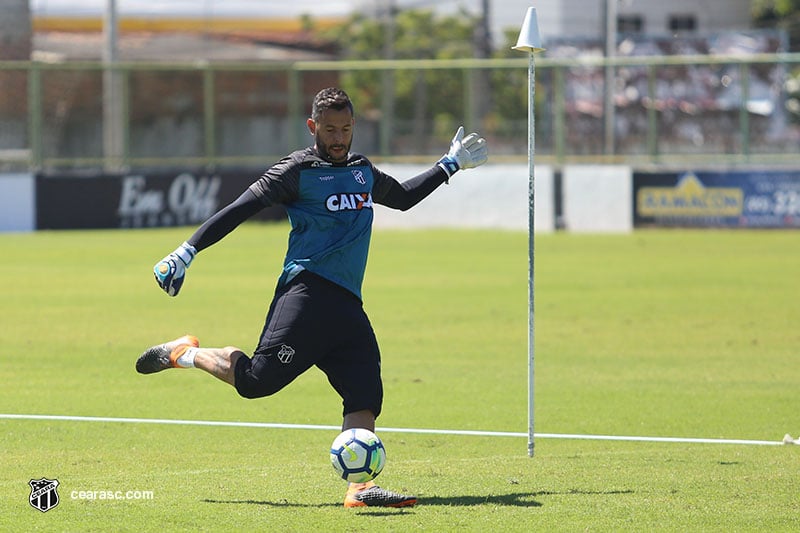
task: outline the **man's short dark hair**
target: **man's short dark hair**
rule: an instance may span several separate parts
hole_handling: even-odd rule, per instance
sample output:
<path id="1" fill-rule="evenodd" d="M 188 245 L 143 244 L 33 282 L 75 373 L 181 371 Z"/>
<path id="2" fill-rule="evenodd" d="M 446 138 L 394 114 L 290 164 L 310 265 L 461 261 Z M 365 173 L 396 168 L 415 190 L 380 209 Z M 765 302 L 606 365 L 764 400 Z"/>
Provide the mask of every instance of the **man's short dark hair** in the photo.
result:
<path id="1" fill-rule="evenodd" d="M 319 120 L 321 114 L 324 110 L 331 109 L 338 110 L 349 109 L 353 115 L 354 111 L 353 105 L 348 95 L 342 90 L 338 88 L 330 87 L 318 92 L 313 101 L 311 118 L 316 122 Z"/>

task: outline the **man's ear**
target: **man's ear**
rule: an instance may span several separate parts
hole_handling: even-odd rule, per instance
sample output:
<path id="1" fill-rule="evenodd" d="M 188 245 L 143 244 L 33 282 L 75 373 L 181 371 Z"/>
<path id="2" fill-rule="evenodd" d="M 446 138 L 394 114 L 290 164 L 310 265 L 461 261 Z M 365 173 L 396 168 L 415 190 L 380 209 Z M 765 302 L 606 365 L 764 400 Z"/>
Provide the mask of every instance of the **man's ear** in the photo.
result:
<path id="1" fill-rule="evenodd" d="M 316 124 L 314 120 L 312 118 L 308 118 L 307 121 L 307 125 L 308 129 L 311 134 L 311 135 L 315 135 L 316 128 Z"/>

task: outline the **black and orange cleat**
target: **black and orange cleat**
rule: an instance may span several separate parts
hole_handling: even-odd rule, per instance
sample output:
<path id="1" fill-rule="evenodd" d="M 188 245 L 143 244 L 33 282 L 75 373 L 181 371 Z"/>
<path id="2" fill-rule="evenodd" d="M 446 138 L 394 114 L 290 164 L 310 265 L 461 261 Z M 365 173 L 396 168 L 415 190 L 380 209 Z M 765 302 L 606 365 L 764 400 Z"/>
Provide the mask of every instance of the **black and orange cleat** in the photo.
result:
<path id="1" fill-rule="evenodd" d="M 401 494 L 386 490 L 372 483 L 364 487 L 363 484 L 351 484 L 345 496 L 344 505 L 345 508 L 365 507 L 384 507 L 401 508 L 414 506 L 417 502 L 416 496 L 410 496 Z"/>
<path id="2" fill-rule="evenodd" d="M 136 371 L 142 374 L 149 374 L 159 372 L 166 369 L 176 367 L 176 360 L 188 349 L 192 347 L 199 348 L 199 341 L 197 337 L 190 335 L 186 335 L 173 341 L 151 347 L 140 356 L 136 363 Z"/>

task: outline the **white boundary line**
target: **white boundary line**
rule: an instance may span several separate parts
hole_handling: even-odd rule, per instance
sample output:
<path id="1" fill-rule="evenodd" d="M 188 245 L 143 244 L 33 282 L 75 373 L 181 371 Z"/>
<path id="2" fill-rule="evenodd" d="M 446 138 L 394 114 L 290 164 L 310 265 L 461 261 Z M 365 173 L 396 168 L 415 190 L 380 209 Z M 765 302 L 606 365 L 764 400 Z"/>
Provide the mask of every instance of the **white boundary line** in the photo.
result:
<path id="1" fill-rule="evenodd" d="M 341 426 L 247 422 L 191 420 L 104 417 L 22 414 L 0 414 L 0 420 L 33 420 L 143 424 L 231 427 L 321 430 L 338 430 Z M 765 445 L 774 446 L 788 444 L 800 444 L 800 439 L 791 442 L 735 439 L 681 438 L 675 437 L 620 436 L 538 433 L 534 436 L 538 438 L 561 439 L 652 442 L 672 443 L 721 444 L 754 445 Z M 476 436 L 509 437 L 528 437 L 528 433 L 491 431 L 379 427 L 380 432 Z"/>

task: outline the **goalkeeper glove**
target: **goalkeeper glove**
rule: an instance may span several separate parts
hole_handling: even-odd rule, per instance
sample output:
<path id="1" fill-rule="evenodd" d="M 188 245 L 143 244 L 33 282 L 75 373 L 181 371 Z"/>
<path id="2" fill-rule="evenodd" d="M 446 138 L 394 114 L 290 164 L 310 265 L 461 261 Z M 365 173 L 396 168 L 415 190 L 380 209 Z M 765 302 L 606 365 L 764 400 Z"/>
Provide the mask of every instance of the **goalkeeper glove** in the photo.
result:
<path id="1" fill-rule="evenodd" d="M 156 280 L 160 287 L 170 296 L 176 296 L 179 292 L 183 283 L 185 275 L 185 271 L 190 265 L 197 251 L 194 247 L 185 242 L 178 247 L 178 248 L 156 264 L 153 269 Z"/>
<path id="2" fill-rule="evenodd" d="M 477 133 L 471 133 L 464 139 L 464 127 L 460 126 L 451 142 L 449 152 L 442 157 L 437 163 L 440 167 L 444 169 L 449 179 L 458 169 L 465 169 L 474 168 L 481 165 L 487 161 L 488 157 L 488 147 L 484 138 L 480 137 Z"/>

